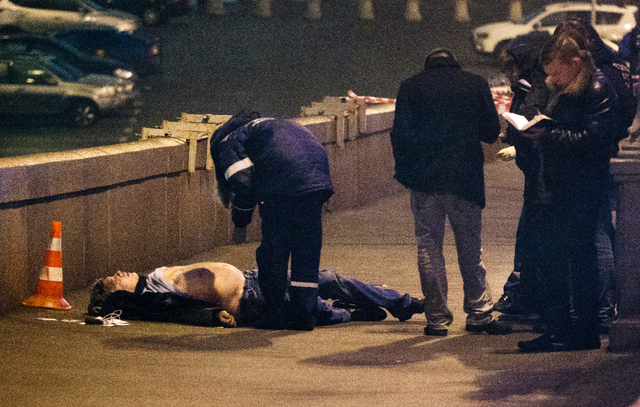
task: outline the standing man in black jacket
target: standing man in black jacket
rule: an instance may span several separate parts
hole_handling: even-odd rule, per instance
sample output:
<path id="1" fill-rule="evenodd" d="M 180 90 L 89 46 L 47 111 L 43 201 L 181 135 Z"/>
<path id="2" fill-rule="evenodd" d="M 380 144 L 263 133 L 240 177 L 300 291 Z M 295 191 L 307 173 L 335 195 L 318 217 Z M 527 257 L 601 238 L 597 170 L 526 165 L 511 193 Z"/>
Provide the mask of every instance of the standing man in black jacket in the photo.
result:
<path id="1" fill-rule="evenodd" d="M 443 252 L 445 220 L 448 216 L 456 241 L 459 265 L 464 284 L 464 309 L 467 314 L 466 331 L 492 334 L 504 334 L 510 332 L 510 327 L 498 324 L 492 317 L 493 302 L 486 281 L 486 272 L 482 260 L 481 233 L 481 213 L 485 203 L 482 142 L 495 143 L 500 131 L 498 116 L 487 81 L 477 75 L 462 70 L 451 51 L 437 48 L 427 56 L 424 71 L 402 82 L 397 97 L 395 117 L 391 137 L 395 163 L 395 178 L 411 191 L 411 206 L 414 217 L 418 251 L 418 265 L 425 302 L 425 312 L 428 323 L 423 332 L 427 335 L 445 336 L 454 317 L 447 306 L 448 289 Z"/>
<path id="2" fill-rule="evenodd" d="M 322 206 L 333 193 L 329 170 L 328 158 L 321 143 L 304 127 L 289 120 L 261 118 L 259 114 L 242 112 L 234 116 L 214 133 L 211 140 L 211 152 L 215 165 L 220 197 L 227 207 L 232 203 L 232 220 L 237 228 L 244 228 L 250 223 L 256 203 L 262 220 L 262 241 L 256 252 L 256 261 L 260 272 L 258 282 L 265 300 L 266 328 L 277 329 L 312 330 L 316 326 L 319 266 L 322 243 Z M 288 303 L 286 300 L 288 264 L 291 257 L 291 277 Z"/>

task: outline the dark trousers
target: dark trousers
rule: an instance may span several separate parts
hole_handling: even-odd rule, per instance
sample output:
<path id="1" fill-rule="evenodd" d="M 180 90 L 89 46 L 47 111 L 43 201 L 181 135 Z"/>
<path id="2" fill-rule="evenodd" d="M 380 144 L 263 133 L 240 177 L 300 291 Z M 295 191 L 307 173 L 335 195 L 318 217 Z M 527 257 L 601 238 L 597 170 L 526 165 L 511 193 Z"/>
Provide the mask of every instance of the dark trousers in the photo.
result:
<path id="1" fill-rule="evenodd" d="M 525 183 L 522 208 L 517 230 L 514 257 L 514 269 L 504 286 L 504 294 L 509 295 L 517 305 L 526 314 L 538 312 L 540 303 L 538 294 L 539 276 L 536 260 L 536 251 L 539 245 L 539 235 L 536 231 L 541 213 L 541 208 L 537 201 L 536 189 L 537 185 L 536 178 L 525 176 Z"/>
<path id="2" fill-rule="evenodd" d="M 259 203 L 260 214 L 262 221 L 262 241 L 256 252 L 256 261 L 260 272 L 258 278 L 260 288 L 265 301 L 266 327 L 274 329 L 290 329 L 311 330 L 315 327 L 317 318 L 318 274 L 322 242 L 322 207 L 324 200 L 321 194 L 308 194 L 300 196 L 292 196 L 266 200 Z M 286 301 L 288 265 L 291 259 L 290 302 Z"/>
<path id="3" fill-rule="evenodd" d="M 598 226 L 598 211 L 602 206 L 603 194 L 595 190 L 587 191 L 583 190 L 555 197 L 546 208 L 545 216 L 539 224 L 540 240 L 540 273 L 543 284 L 543 317 L 549 328 L 548 334 L 577 341 L 590 341 L 598 338 L 599 276 L 596 242 L 596 233 Z M 575 312 L 575 319 L 570 316 L 572 307 Z"/>

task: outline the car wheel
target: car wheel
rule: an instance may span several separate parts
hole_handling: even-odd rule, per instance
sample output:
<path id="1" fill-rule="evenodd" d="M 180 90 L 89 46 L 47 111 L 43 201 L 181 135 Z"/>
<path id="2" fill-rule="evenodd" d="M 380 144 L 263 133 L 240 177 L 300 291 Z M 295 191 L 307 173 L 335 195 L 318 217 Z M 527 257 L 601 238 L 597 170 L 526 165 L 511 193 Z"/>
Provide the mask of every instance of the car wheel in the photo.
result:
<path id="1" fill-rule="evenodd" d="M 153 26 L 158 25 L 161 21 L 161 16 L 159 10 L 152 8 L 148 8 L 143 11 L 142 19 L 145 24 L 149 26 Z"/>
<path id="2" fill-rule="evenodd" d="M 68 117 L 69 123 L 75 127 L 86 127 L 91 126 L 95 122 L 97 115 L 97 109 L 94 103 L 90 101 L 86 100 L 80 100 L 72 103 L 68 111 Z"/>

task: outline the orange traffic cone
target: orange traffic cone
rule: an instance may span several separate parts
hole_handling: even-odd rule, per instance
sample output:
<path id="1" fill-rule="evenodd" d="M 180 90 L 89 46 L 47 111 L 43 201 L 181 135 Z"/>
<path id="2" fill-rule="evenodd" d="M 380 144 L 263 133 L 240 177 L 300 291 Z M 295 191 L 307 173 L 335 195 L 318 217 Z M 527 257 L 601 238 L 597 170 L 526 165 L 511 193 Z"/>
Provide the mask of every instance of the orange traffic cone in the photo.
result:
<path id="1" fill-rule="evenodd" d="M 55 309 L 66 310 L 72 308 L 63 297 L 63 277 L 62 264 L 61 241 L 61 222 L 53 222 L 51 232 L 51 238 L 50 249 L 46 251 L 45 255 L 44 264 L 38 284 L 36 294 L 23 302 L 23 305 L 33 307 L 51 308 Z"/>

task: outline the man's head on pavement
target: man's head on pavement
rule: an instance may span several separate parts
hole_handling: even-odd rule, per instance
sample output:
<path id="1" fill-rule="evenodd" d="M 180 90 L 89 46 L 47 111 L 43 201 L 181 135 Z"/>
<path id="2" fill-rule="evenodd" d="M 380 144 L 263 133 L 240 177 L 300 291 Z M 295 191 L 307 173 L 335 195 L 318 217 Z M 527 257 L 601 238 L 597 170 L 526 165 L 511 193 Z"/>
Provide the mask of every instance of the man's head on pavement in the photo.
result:
<path id="1" fill-rule="evenodd" d="M 140 280 L 140 276 L 136 273 L 128 273 L 120 271 L 117 271 L 114 275 L 97 280 L 94 284 L 91 291 L 88 313 L 94 315 L 99 314 L 100 308 L 105 299 L 112 293 L 119 290 L 135 293 L 138 284 Z"/>

